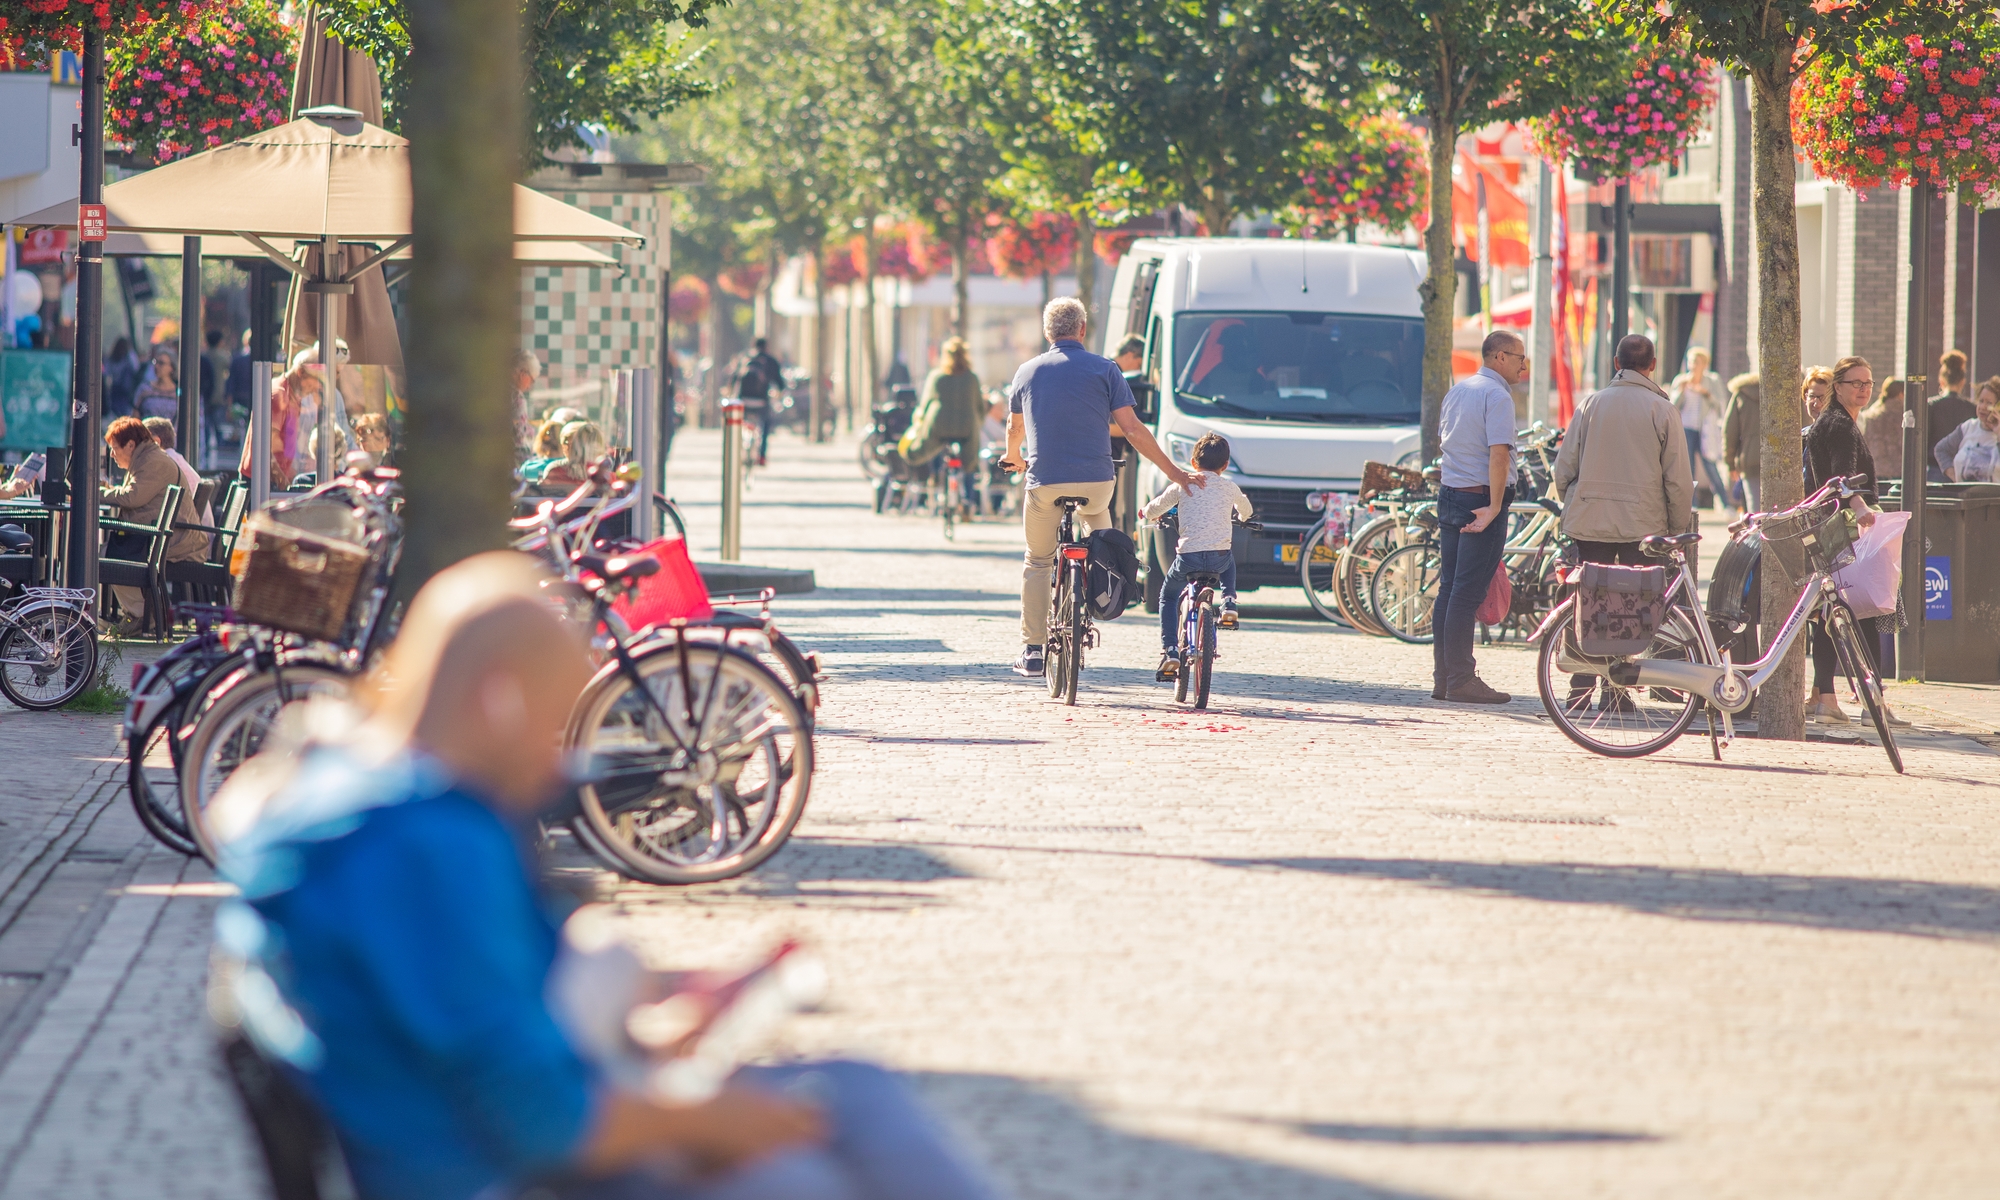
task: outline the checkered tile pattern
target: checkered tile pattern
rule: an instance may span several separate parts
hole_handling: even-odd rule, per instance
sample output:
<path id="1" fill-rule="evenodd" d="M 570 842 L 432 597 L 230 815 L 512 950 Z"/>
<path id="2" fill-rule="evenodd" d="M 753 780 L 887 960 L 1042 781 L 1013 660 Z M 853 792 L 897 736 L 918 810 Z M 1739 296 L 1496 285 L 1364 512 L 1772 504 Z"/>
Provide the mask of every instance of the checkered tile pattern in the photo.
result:
<path id="1" fill-rule="evenodd" d="M 523 268 L 521 346 L 534 352 L 545 364 L 545 373 L 537 388 L 557 389 L 601 379 L 612 369 L 656 366 L 660 283 L 667 254 L 665 196 L 619 184 L 628 190 L 544 189 L 547 194 L 646 236 L 647 244 L 640 249 L 619 245 L 594 246 L 618 258 L 625 271 L 574 266 Z"/>

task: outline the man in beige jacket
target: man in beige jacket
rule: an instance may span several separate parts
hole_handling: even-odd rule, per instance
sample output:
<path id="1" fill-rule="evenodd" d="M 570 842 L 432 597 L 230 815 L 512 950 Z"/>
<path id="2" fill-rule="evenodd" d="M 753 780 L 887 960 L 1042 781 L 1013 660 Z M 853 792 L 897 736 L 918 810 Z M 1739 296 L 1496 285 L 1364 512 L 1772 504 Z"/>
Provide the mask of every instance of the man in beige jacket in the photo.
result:
<path id="1" fill-rule="evenodd" d="M 1662 563 L 1641 554 L 1640 540 L 1646 536 L 1680 534 L 1694 529 L 1692 472 L 1680 412 L 1651 376 L 1656 364 L 1654 344 L 1641 334 L 1622 338 L 1615 351 L 1616 371 L 1608 385 L 1585 399 L 1565 433 L 1552 482 L 1563 503 L 1563 527 L 1586 561 L 1643 567 Z M 1587 702 L 1595 677 L 1573 676 L 1571 702 Z M 1623 696 L 1606 700 L 1626 704 Z"/>

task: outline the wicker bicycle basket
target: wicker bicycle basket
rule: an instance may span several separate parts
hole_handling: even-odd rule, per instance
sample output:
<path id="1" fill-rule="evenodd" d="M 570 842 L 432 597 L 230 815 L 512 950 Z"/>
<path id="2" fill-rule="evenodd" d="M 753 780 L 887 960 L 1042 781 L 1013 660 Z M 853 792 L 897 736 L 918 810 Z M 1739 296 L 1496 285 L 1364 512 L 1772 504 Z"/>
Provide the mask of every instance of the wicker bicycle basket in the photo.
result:
<path id="1" fill-rule="evenodd" d="M 371 556 L 367 549 L 347 541 L 303 530 L 263 512 L 247 518 L 242 532 L 244 567 L 236 592 L 235 609 L 246 621 L 325 641 L 340 641 L 345 632 L 356 601 L 370 570 Z"/>
<path id="2" fill-rule="evenodd" d="M 1853 562 L 1858 523 L 1853 513 L 1840 505 L 1821 504 L 1800 506 L 1764 519 L 1756 526 L 1767 552 L 1795 585 L 1802 585 L 1817 572 L 1830 573 Z"/>

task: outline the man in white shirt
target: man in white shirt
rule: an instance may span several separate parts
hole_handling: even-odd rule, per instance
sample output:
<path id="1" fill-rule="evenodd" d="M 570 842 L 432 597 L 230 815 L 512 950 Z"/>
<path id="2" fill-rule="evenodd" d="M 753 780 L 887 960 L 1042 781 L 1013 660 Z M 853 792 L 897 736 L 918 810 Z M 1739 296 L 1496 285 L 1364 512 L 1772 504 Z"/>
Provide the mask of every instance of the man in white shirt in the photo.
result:
<path id="1" fill-rule="evenodd" d="M 198 474 L 185 457 L 176 450 L 176 434 L 172 421 L 163 417 L 153 417 L 144 419 L 143 424 L 162 450 L 179 468 L 184 489 L 191 502 L 197 494 L 201 480 Z M 214 525 L 212 504 L 204 504 L 199 514 L 199 519 L 203 524 Z"/>
<path id="2" fill-rule="evenodd" d="M 1440 529 L 1440 578 L 1432 618 L 1434 637 L 1434 699 L 1465 703 L 1502 704 L 1512 699 L 1478 678 L 1473 647 L 1475 616 L 1503 556 L 1514 466 L 1515 414 L 1511 387 L 1528 375 L 1529 363 L 1522 338 L 1511 330 L 1497 329 L 1484 339 L 1480 371 L 1450 389 L 1443 398 L 1440 425 L 1442 485 L 1438 505 Z"/>

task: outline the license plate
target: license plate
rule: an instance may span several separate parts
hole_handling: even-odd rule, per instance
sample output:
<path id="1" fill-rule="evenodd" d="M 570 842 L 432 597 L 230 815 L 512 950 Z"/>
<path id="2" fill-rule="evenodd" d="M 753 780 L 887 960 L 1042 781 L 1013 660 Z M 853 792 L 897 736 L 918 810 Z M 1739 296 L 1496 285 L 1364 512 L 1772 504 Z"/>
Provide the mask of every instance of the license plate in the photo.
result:
<path id="1" fill-rule="evenodd" d="M 1302 546 L 1297 543 L 1286 543 L 1276 547 L 1278 563 L 1296 565 L 1300 560 Z M 1314 562 L 1329 563 L 1334 562 L 1336 555 L 1332 548 L 1323 542 L 1315 547 Z"/>

